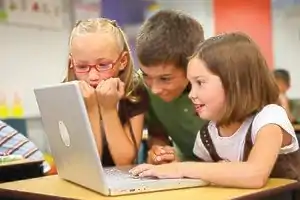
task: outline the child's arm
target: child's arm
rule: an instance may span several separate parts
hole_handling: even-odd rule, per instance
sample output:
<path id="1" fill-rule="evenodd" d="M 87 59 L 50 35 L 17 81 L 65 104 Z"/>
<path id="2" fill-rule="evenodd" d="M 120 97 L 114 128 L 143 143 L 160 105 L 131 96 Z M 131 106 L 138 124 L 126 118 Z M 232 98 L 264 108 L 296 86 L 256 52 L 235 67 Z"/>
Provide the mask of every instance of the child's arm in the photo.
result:
<path id="1" fill-rule="evenodd" d="M 101 133 L 100 116 L 100 112 L 98 107 L 96 106 L 91 109 L 87 108 L 88 115 L 91 126 L 93 133 L 94 137 L 97 147 L 98 153 L 101 159 L 102 155 L 102 140 Z"/>
<path id="2" fill-rule="evenodd" d="M 148 138 L 147 142 L 148 148 L 149 149 L 147 159 L 147 163 L 155 164 L 159 164 L 171 162 L 176 160 L 174 148 L 171 147 L 171 144 L 169 139 L 165 130 L 159 121 L 155 119 L 156 123 L 149 123 L 147 124 L 148 132 Z"/>
<path id="3" fill-rule="evenodd" d="M 107 141 L 109 150 L 114 162 L 116 166 L 124 165 L 128 165 L 132 164 L 137 155 L 138 151 L 141 141 L 142 137 L 142 133 L 144 126 L 144 114 L 148 107 L 149 103 L 147 93 L 140 88 L 135 88 L 134 92 L 139 98 L 139 102 L 132 102 L 128 99 L 121 102 L 121 98 L 125 95 L 125 85 L 118 79 L 111 79 L 106 81 L 102 87 L 100 84 L 99 90 L 100 106 L 101 116 L 103 120 L 103 126 Z M 109 92 L 105 94 L 105 88 L 110 86 L 112 92 L 115 90 L 114 95 L 109 96 Z M 114 88 L 114 81 L 119 83 L 117 88 Z M 115 106 L 114 102 L 119 102 L 119 106 Z M 123 115 L 126 120 L 122 121 L 121 118 Z M 121 112 L 119 116 L 118 110 Z M 116 99 L 116 93 L 117 95 L 118 99 Z M 105 98 L 110 97 L 112 98 Z"/>
<path id="4" fill-rule="evenodd" d="M 176 178 L 181 177 L 198 178 L 211 183 L 224 186 L 244 188 L 262 188 L 266 183 L 276 160 L 282 144 L 288 143 L 289 141 L 283 143 L 283 137 L 282 130 L 278 125 L 268 124 L 261 128 L 258 133 L 252 150 L 250 154 L 247 162 L 230 162 L 208 163 L 192 162 L 174 163 L 156 166 L 150 165 L 143 165 L 130 171 L 134 174 L 138 174 L 142 176 L 154 176 L 168 178 Z"/>
<path id="5" fill-rule="evenodd" d="M 119 116 L 117 110 L 105 110 L 101 110 L 104 128 L 110 152 L 114 161 L 117 166 L 124 165 L 130 165 L 135 158 L 137 152 L 135 152 L 134 144 L 131 138 L 130 134 L 129 125 L 127 124 L 123 127 L 120 121 Z M 133 133 L 137 143 L 137 147 L 139 148 L 142 137 L 142 133 L 144 121 L 144 114 L 140 114 L 130 118 L 130 121 L 132 128 Z"/>
<path id="6" fill-rule="evenodd" d="M 80 81 L 79 83 L 80 89 L 84 99 L 87 112 L 91 126 L 91 127 L 94 137 L 96 143 L 99 156 L 102 157 L 102 140 L 101 136 L 100 117 L 100 113 L 99 109 L 96 95 L 95 90 L 84 81 Z"/>
<path id="7" fill-rule="evenodd" d="M 182 163 L 182 168 L 183 176 L 187 177 L 198 178 L 205 180 L 218 185 L 247 188 L 258 188 L 263 187 L 266 183 L 276 160 L 282 144 L 283 140 L 282 133 L 282 129 L 277 125 L 269 124 L 260 129 L 256 138 L 256 140 L 250 154 L 247 162 L 233 162 L 211 163 Z"/>

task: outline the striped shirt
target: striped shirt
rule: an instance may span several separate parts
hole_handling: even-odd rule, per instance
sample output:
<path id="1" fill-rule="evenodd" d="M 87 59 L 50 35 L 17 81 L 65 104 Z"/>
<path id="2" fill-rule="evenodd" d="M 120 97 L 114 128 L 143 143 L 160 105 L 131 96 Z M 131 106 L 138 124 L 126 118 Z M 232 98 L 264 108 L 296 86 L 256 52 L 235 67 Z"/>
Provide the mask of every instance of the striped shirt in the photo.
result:
<path id="1" fill-rule="evenodd" d="M 20 155 L 24 158 L 28 159 L 29 160 L 44 160 L 44 157 L 42 153 L 36 146 L 36 145 L 23 135 L 13 128 L 2 121 L 0 119 L 0 155 Z M 48 172 L 50 170 L 50 166 L 45 160 L 43 163 L 43 168 L 44 173 Z"/>

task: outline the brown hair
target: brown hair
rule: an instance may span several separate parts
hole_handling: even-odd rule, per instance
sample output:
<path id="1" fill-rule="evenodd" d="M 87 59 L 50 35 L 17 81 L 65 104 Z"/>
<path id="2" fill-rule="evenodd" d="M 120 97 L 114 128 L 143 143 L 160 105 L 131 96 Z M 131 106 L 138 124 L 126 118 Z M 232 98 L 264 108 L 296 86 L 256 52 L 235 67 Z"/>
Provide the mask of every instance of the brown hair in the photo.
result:
<path id="1" fill-rule="evenodd" d="M 95 32 L 104 33 L 109 33 L 115 38 L 118 45 L 120 49 L 120 52 L 124 51 L 128 53 L 129 57 L 127 65 L 124 70 L 120 74 L 119 78 L 125 83 L 125 96 L 130 100 L 135 101 L 139 98 L 135 96 L 134 91 L 136 87 L 140 84 L 140 79 L 138 75 L 134 72 L 133 58 L 131 54 L 130 48 L 125 35 L 121 28 L 118 26 L 116 21 L 103 18 L 93 18 L 85 20 L 78 21 L 75 26 L 71 32 L 69 40 L 69 48 L 71 47 L 73 38 L 79 35 L 90 33 L 97 33 Z M 63 82 L 71 81 L 76 79 L 74 72 L 71 68 L 71 62 L 69 59 L 68 64 L 67 75 Z"/>
<path id="2" fill-rule="evenodd" d="M 285 69 L 277 69 L 273 71 L 275 72 L 274 73 L 275 79 L 283 81 L 287 86 L 290 86 L 290 81 L 291 83 L 289 71 Z"/>
<path id="3" fill-rule="evenodd" d="M 248 117 L 261 110 L 265 106 L 269 104 L 277 104 L 279 93 L 273 74 L 268 67 L 265 59 L 256 44 L 246 35 L 242 33 L 236 32 L 216 36 L 210 38 L 199 45 L 192 58 L 196 57 L 205 62 L 207 68 L 214 74 L 220 77 L 225 93 L 225 99 L 226 103 L 223 116 L 217 125 L 227 125 L 236 122 L 242 122 Z"/>
<path id="4" fill-rule="evenodd" d="M 180 67 L 186 70 L 188 61 L 188 57 L 192 55 L 198 43 L 204 40 L 204 35 L 202 27 L 196 20 L 189 16 L 177 11 L 167 10 L 163 10 L 158 12 L 148 19 L 141 27 L 137 36 L 136 45 L 137 56 L 141 64 L 146 67 L 163 64 L 173 64 L 177 67 Z"/>

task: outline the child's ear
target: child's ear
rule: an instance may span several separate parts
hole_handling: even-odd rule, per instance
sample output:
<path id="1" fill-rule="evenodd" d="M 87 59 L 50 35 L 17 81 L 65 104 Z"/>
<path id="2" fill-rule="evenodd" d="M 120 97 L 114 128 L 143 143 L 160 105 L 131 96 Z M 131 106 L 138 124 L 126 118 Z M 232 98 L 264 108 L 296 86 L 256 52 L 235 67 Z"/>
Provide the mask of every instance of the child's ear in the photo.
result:
<path id="1" fill-rule="evenodd" d="M 72 58 L 70 54 L 68 57 L 68 68 L 72 68 L 73 67 L 72 64 Z"/>
<path id="2" fill-rule="evenodd" d="M 128 63 L 129 59 L 129 53 L 127 52 L 123 52 L 121 56 L 120 63 L 119 71 L 120 70 L 121 71 L 125 69 Z"/>

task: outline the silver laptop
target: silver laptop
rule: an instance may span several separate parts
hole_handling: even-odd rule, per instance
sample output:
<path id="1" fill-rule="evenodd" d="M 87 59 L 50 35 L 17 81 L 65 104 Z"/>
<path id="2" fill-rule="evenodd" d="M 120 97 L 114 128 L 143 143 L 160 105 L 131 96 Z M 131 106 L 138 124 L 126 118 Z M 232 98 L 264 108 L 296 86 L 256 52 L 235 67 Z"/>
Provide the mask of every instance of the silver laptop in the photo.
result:
<path id="1" fill-rule="evenodd" d="M 44 129 L 46 133 L 59 176 L 64 179 L 108 196 L 155 191 L 162 190 L 202 186 L 208 185 L 205 181 L 194 179 L 166 179 L 144 178 L 133 177 L 128 171 L 132 166 L 118 168 L 114 167 L 110 168 L 103 168 L 101 162 L 97 149 L 83 99 L 79 89 L 78 82 L 74 81 L 35 89 L 34 91 L 42 119 Z"/>

